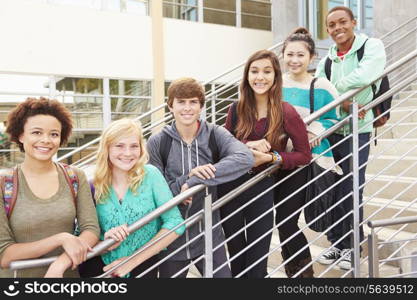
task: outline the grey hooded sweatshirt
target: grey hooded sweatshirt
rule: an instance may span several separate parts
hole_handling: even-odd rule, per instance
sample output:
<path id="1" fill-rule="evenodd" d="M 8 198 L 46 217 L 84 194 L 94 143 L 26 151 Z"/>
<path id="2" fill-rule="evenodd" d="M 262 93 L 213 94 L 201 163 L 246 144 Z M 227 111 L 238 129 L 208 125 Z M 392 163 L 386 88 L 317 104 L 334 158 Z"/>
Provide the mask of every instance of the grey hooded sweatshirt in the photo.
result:
<path id="1" fill-rule="evenodd" d="M 150 137 L 147 143 L 147 147 L 150 158 L 149 163 L 157 167 L 164 176 L 167 181 L 174 196 L 178 195 L 183 184 L 187 183 L 189 187 L 200 184 L 204 184 L 210 187 L 214 201 L 217 199 L 216 186 L 233 180 L 241 176 L 252 168 L 254 163 L 254 159 L 252 154 L 248 147 L 236 139 L 224 128 L 219 126 L 215 126 L 202 120 L 196 137 L 191 144 L 186 144 L 181 138 L 174 123 L 163 128 L 163 132 L 172 137 L 172 144 L 169 153 L 166 165 L 164 171 L 160 151 L 160 144 L 162 132 Z M 186 260 L 198 257 L 204 253 L 204 239 L 201 237 L 179 252 L 169 259 L 174 260 Z M 190 228 L 181 236 L 168 246 L 168 251 L 161 252 L 161 255 L 167 255 L 180 247 L 203 231 L 201 223 L 194 225 Z M 203 209 L 205 194 L 204 190 L 194 196 L 191 204 L 187 205 L 181 204 L 178 206 L 184 219 L 188 218 L 199 211 Z M 211 163 L 216 167 L 215 178 L 206 180 L 201 179 L 196 176 L 188 177 L 189 172 L 194 168 L 200 165 L 205 165 Z M 214 164 L 211 151 L 209 145 L 209 138 L 212 130 L 214 130 L 215 138 L 219 154 L 219 161 Z M 213 230 L 213 244 L 215 246 L 224 241 L 224 236 L 220 225 Z M 220 212 L 218 210 L 213 213 L 213 224 L 217 224 L 220 219 Z"/>

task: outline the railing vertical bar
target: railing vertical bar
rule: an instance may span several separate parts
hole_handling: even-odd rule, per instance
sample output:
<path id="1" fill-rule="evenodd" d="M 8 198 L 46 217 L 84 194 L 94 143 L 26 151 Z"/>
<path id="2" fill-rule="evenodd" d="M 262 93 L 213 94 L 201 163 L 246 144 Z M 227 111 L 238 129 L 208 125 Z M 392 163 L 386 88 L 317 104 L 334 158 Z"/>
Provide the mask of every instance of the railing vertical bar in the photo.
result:
<path id="1" fill-rule="evenodd" d="M 353 277 L 360 277 L 360 250 L 359 221 L 360 223 L 359 214 L 359 172 L 359 141 L 358 118 L 358 103 L 354 102 L 351 106 L 352 120 L 351 118 L 352 142 L 351 146 L 352 148 L 352 156 L 351 165 L 353 180 L 353 258 Z"/>
<path id="2" fill-rule="evenodd" d="M 205 241 L 205 259 L 204 278 L 213 278 L 213 249 L 212 228 L 213 230 L 212 223 L 212 196 L 209 192 L 208 187 L 206 187 L 206 196 L 204 202 L 204 229 L 205 233 L 204 237 Z"/>

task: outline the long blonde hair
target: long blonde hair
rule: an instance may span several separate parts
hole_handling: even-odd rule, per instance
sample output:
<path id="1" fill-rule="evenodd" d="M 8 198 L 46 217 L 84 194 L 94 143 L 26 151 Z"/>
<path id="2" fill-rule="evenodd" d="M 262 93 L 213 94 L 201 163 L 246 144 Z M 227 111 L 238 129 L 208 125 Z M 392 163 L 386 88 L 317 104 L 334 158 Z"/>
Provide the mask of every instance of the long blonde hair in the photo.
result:
<path id="1" fill-rule="evenodd" d="M 135 165 L 128 171 L 129 187 L 132 192 L 135 192 L 143 179 L 145 175 L 144 165 L 148 162 L 149 157 L 147 153 L 140 123 L 129 119 L 121 119 L 111 123 L 104 131 L 99 146 L 94 177 L 95 197 L 97 203 L 101 203 L 109 194 L 112 181 L 112 164 L 109 158 L 109 148 L 111 144 L 123 137 L 130 136 L 137 136 L 139 140 L 141 154 Z"/>

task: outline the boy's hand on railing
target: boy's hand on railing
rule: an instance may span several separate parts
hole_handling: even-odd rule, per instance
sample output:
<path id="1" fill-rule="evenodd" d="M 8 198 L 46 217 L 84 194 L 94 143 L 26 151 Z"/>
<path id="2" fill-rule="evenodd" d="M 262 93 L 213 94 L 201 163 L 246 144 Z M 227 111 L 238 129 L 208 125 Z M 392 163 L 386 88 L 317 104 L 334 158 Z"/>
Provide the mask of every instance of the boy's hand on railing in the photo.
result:
<path id="1" fill-rule="evenodd" d="M 342 108 L 345 112 L 349 113 L 350 111 L 350 106 L 352 103 L 352 101 L 347 100 L 342 103 Z M 359 111 L 358 116 L 359 119 L 361 120 L 365 118 L 367 111 L 368 110 L 361 110 L 363 111 Z M 360 110 L 363 106 L 363 105 L 358 104 L 358 109 Z"/>
<path id="2" fill-rule="evenodd" d="M 123 224 L 123 225 L 115 227 L 109 230 L 104 234 L 104 238 L 106 239 L 110 238 L 117 242 L 107 249 L 109 251 L 113 250 L 119 246 L 127 237 L 129 235 L 129 231 L 127 225 L 128 224 Z"/>
<path id="3" fill-rule="evenodd" d="M 93 249 L 87 244 L 87 242 L 78 237 L 68 233 L 63 233 L 61 236 L 61 241 L 62 239 L 61 245 L 65 252 L 69 257 L 71 261 L 73 270 L 80 264 L 87 259 L 87 253 Z"/>
<path id="4" fill-rule="evenodd" d="M 123 265 L 119 267 L 112 271 L 111 276 L 114 277 L 123 277 L 134 269 L 136 266 L 135 262 L 132 260 L 130 260 L 130 261 Z M 106 272 L 116 265 L 126 260 L 129 257 L 123 257 L 114 261 L 110 264 L 105 266 L 103 269 L 104 272 Z"/>
<path id="5" fill-rule="evenodd" d="M 182 202 L 182 204 L 187 205 L 191 203 L 192 203 L 192 197 L 190 197 L 186 199 Z M 187 184 L 185 183 L 186 184 L 182 185 L 181 189 L 181 193 L 185 191 L 189 188 Z"/>
<path id="6" fill-rule="evenodd" d="M 211 164 L 205 164 L 207 165 L 203 165 L 193 168 L 190 172 L 188 176 L 189 178 L 193 176 L 197 176 L 199 178 L 204 180 L 207 179 L 211 179 L 215 177 L 216 168 Z"/>
<path id="7" fill-rule="evenodd" d="M 367 113 L 367 110 L 361 110 L 363 111 L 359 111 L 358 115 L 358 117 L 360 120 L 364 119 Z M 359 110 L 365 105 L 360 105 L 359 103 L 358 108 Z"/>
<path id="8" fill-rule="evenodd" d="M 247 142 L 246 145 L 251 149 L 259 151 L 265 153 L 269 152 L 271 150 L 271 146 L 269 142 L 265 139 L 261 139 L 263 140 L 251 141 Z"/>

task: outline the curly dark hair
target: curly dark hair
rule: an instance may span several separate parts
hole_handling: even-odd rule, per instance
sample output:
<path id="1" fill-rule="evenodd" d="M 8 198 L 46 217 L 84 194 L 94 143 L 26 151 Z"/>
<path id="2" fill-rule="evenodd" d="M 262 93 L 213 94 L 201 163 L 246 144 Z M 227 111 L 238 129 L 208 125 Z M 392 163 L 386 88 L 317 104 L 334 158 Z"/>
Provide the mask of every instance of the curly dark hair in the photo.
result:
<path id="1" fill-rule="evenodd" d="M 66 143 L 73 129 L 71 113 L 63 104 L 56 100 L 52 100 L 47 98 L 42 97 L 40 98 L 28 98 L 23 102 L 19 104 L 16 108 L 9 112 L 7 119 L 7 127 L 6 131 L 9 135 L 11 141 L 16 143 L 21 151 L 24 152 L 23 144 L 19 140 L 19 138 L 24 131 L 24 126 L 28 118 L 37 115 L 49 115 L 55 117 L 61 124 L 61 139 L 60 144 L 61 146 Z"/>

